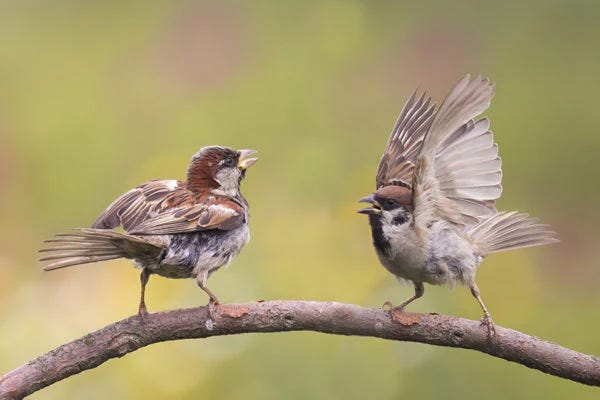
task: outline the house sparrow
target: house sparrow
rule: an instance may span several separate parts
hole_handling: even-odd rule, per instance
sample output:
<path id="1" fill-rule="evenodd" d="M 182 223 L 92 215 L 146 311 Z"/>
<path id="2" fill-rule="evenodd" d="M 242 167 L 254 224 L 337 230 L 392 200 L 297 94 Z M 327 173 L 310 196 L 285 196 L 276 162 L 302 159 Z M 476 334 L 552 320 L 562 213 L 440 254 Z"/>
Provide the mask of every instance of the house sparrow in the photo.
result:
<path id="1" fill-rule="evenodd" d="M 229 264 L 250 238 L 248 223 L 248 204 L 240 192 L 240 183 L 247 169 L 258 160 L 249 157 L 257 152 L 253 150 L 235 150 L 226 147 L 212 146 L 202 148 L 194 155 L 188 168 L 186 182 L 175 180 L 156 180 L 145 183 L 127 192 L 115 200 L 98 218 L 90 229 L 78 229 L 70 233 L 57 235 L 54 239 L 45 241 L 51 246 L 40 251 L 49 254 L 39 260 L 48 263 L 42 268 L 47 271 L 76 265 L 121 258 L 132 259 L 141 271 L 141 297 L 138 311 L 141 316 L 147 314 L 145 302 L 145 287 L 151 274 L 155 274 L 169 278 L 195 278 L 198 284 L 210 297 L 209 311 L 220 302 L 206 285 L 207 278 L 221 266 Z M 125 233 L 115 231 L 121 226 Z"/>
<path id="2" fill-rule="evenodd" d="M 424 294 L 424 283 L 436 285 L 459 283 L 468 286 L 483 310 L 482 325 L 486 326 L 490 336 L 495 332 L 490 314 L 484 304 L 475 280 L 476 269 L 487 254 L 518 248 L 548 244 L 558 241 L 548 225 L 537 224 L 538 220 L 517 212 L 497 212 L 494 201 L 501 195 L 501 160 L 486 118 L 473 120 L 488 108 L 493 94 L 493 84 L 487 79 L 479 77 L 472 80 L 467 74 L 452 90 L 437 110 L 425 93 L 419 96 L 414 92 L 402 110 L 390 136 L 377 170 L 375 192 L 359 201 L 372 205 L 357 212 L 368 215 L 375 250 L 381 264 L 401 281 L 412 281 L 416 294 L 391 310 L 399 313 L 410 303 Z"/>

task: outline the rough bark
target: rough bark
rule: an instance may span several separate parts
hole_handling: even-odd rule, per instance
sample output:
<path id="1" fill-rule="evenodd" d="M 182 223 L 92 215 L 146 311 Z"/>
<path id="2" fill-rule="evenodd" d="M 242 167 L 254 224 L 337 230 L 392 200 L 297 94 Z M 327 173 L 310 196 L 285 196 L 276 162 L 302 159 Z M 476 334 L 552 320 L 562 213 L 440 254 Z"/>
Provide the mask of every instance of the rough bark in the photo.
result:
<path id="1" fill-rule="evenodd" d="M 440 346 L 455 347 L 476 350 L 560 377 L 590 385 L 600 386 L 600 358 L 580 353 L 523 333 L 496 326 L 496 335 L 490 339 L 480 322 L 455 317 L 431 314 L 401 313 L 392 314 L 386 310 L 362 308 L 354 305 L 331 302 L 291 301 L 270 301 L 253 303 L 221 305 L 211 320 L 205 307 L 154 313 L 144 317 L 132 316 L 57 348 L 0 377 L 0 399 L 19 399 L 63 379 L 88 369 L 94 368 L 112 358 L 121 357 L 142 347 L 158 342 L 254 332 L 311 331 L 331 334 L 369 336 L 392 340 L 419 342 Z"/>

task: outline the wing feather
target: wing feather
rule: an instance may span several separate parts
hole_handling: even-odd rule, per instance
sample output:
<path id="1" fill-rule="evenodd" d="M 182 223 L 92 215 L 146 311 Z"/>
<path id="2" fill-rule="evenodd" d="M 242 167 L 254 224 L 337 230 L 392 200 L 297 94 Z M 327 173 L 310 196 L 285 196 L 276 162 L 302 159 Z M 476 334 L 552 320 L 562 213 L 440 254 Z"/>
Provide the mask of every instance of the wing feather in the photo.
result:
<path id="1" fill-rule="evenodd" d="M 443 142 L 451 135 L 464 136 L 456 131 L 480 114 L 488 108 L 493 94 L 493 84 L 486 78 L 479 76 L 472 80 L 468 74 L 455 86 L 443 102 L 437 112 L 425 139 L 423 145 L 422 154 L 427 154 L 433 157 L 436 153 Z"/>
<path id="2" fill-rule="evenodd" d="M 495 252 L 558 242 L 556 235 L 548 225 L 540 224 L 537 219 L 515 212 L 497 212 L 495 205 L 496 199 L 500 197 L 502 190 L 501 181 L 502 177 L 501 160 L 487 119 L 473 120 L 490 105 L 493 86 L 487 79 L 479 77 L 472 80 L 467 76 L 456 85 L 441 105 L 423 142 L 421 151 L 416 161 L 413 183 L 413 198 L 415 223 L 422 227 L 427 227 L 438 219 L 462 225 L 465 233 L 482 256 Z"/>
<path id="3" fill-rule="evenodd" d="M 385 150 L 379 163 L 376 178 L 376 188 L 394 184 L 410 187 L 412 183 L 414 164 L 420 150 L 423 139 L 433 119 L 435 105 L 431 105 L 431 98 L 422 93 L 417 99 L 417 90 L 415 90 L 403 108 L 392 130 Z"/>
<path id="4" fill-rule="evenodd" d="M 143 222 L 132 229 L 131 233 L 136 234 L 170 234 L 211 229 L 228 230 L 237 226 L 243 222 L 244 218 L 244 213 L 242 207 L 236 203 L 231 202 L 226 204 L 199 204 L 188 207 L 166 211 L 152 218 L 147 219 Z"/>
<path id="5" fill-rule="evenodd" d="M 101 229 L 112 229 L 122 226 L 125 231 L 129 230 L 140 223 L 147 218 L 156 215 L 156 209 L 163 207 L 165 199 L 171 196 L 178 190 L 184 190 L 184 186 L 183 182 L 175 180 L 155 180 L 143 184 L 125 193 L 108 206 L 106 210 L 99 216 L 92 226 L 92 228 Z"/>
<path id="6" fill-rule="evenodd" d="M 413 200 L 415 207 L 415 217 L 427 226 L 433 219 L 440 218 L 459 224 L 470 225 L 497 213 L 495 206 L 495 200 L 500 197 L 502 190 L 501 160 L 498 155 L 498 149 L 489 130 L 489 121 L 486 117 L 477 121 L 472 120 L 487 108 L 491 101 L 493 85 L 487 79 L 479 77 L 472 80 L 467 75 L 452 90 L 440 107 L 423 142 L 422 148 L 416 162 L 417 166 L 414 179 Z"/>
<path id="7" fill-rule="evenodd" d="M 201 194 L 193 193 L 186 189 L 183 182 L 172 180 L 159 180 L 149 182 L 127 192 L 112 203 L 100 216 L 94 224 L 92 228 L 103 229 L 111 229 L 121 226 L 128 233 L 144 235 L 154 235 L 179 233 L 210 229 L 229 230 L 240 224 L 245 218 L 244 208 L 237 202 L 228 197 L 209 194 Z"/>

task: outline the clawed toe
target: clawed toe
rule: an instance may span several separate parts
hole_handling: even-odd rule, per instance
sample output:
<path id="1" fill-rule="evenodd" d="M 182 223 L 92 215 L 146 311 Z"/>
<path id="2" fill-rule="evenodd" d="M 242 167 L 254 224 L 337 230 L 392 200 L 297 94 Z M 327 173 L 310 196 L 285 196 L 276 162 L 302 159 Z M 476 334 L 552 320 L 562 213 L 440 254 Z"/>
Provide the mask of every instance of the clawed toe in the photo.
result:
<path id="1" fill-rule="evenodd" d="M 207 306 L 208 308 L 208 312 L 210 319 L 215 319 L 215 317 L 219 315 L 220 311 L 219 308 L 220 304 L 218 301 L 211 298 Z"/>
<path id="2" fill-rule="evenodd" d="M 485 327 L 487 330 L 488 338 L 492 339 L 491 338 L 496 335 L 495 327 L 492 319 L 490 315 L 486 313 L 481 320 L 481 324 L 480 325 Z"/>
<path id="3" fill-rule="evenodd" d="M 389 311 L 393 318 L 395 315 L 404 313 L 404 310 L 406 305 L 404 304 L 400 304 L 400 305 L 393 307 L 390 308 Z"/>
<path id="4" fill-rule="evenodd" d="M 404 312 L 405 306 L 404 304 L 400 304 L 400 305 L 391 308 L 392 313 L 393 312 Z"/>

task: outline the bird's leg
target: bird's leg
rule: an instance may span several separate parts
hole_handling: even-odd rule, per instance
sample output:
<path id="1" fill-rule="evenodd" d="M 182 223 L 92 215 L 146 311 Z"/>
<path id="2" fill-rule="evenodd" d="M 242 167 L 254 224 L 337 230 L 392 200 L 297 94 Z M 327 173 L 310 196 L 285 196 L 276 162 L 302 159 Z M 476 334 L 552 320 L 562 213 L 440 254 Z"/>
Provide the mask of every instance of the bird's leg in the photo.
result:
<path id="1" fill-rule="evenodd" d="M 197 282 L 199 287 L 209 295 L 208 312 L 211 319 L 213 319 L 216 314 L 217 308 L 220 303 L 218 299 L 206 285 L 206 281 L 208 277 L 208 273 L 204 272 L 199 274 L 197 278 Z"/>
<path id="2" fill-rule="evenodd" d="M 415 294 L 403 302 L 399 305 L 391 309 L 392 312 L 402 312 L 407 305 L 413 301 L 423 296 L 424 292 L 424 286 L 422 282 L 414 282 L 415 292 Z"/>
<path id="3" fill-rule="evenodd" d="M 140 277 L 141 287 L 140 304 L 139 302 L 138 314 L 143 317 L 147 315 L 148 313 L 145 302 L 145 288 L 147 283 L 148 283 L 150 275 L 150 271 L 146 268 L 143 268 Z"/>
<path id="4" fill-rule="evenodd" d="M 484 313 L 484 315 L 481 321 L 481 325 L 486 326 L 488 334 L 488 338 L 490 338 L 496 334 L 494 324 L 492 320 L 491 316 L 483 302 L 481 298 L 479 288 L 474 281 L 470 286 L 471 294 L 476 298 L 480 305 Z"/>

